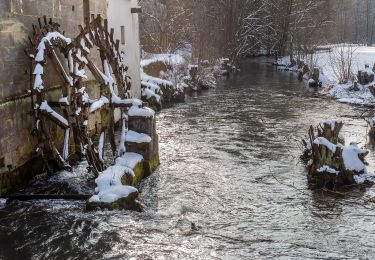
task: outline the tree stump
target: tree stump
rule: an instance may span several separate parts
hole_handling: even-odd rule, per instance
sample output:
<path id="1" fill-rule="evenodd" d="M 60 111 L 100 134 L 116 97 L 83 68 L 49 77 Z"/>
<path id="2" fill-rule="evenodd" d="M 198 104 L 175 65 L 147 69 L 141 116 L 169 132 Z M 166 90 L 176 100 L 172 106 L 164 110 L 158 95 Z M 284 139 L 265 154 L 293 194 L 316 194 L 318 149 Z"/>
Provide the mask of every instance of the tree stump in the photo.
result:
<path id="1" fill-rule="evenodd" d="M 364 70 L 359 70 L 357 76 L 359 84 L 364 85 L 366 85 L 374 81 L 374 72 L 373 72 L 368 69 Z"/>
<path id="2" fill-rule="evenodd" d="M 308 171 L 308 178 L 311 185 L 317 188 L 326 188 L 333 189 L 348 185 L 361 184 L 366 181 L 370 181 L 373 177 L 367 173 L 365 162 L 365 158 L 369 151 L 358 147 L 357 143 L 352 143 L 348 146 L 345 146 L 344 139 L 340 133 L 344 123 L 340 120 L 330 120 L 320 125 L 315 129 L 311 126 L 309 130 L 309 138 L 303 141 L 305 148 L 304 155 L 301 157 L 306 164 Z"/>
<path id="3" fill-rule="evenodd" d="M 314 67 L 313 70 L 312 77 L 311 75 L 312 79 L 316 82 L 319 82 L 320 74 L 320 69 L 318 67 Z"/>
<path id="4" fill-rule="evenodd" d="M 304 75 L 308 73 L 310 70 L 308 65 L 306 64 L 305 64 L 300 68 L 298 70 L 298 74 L 297 76 L 299 80 L 302 80 Z"/>

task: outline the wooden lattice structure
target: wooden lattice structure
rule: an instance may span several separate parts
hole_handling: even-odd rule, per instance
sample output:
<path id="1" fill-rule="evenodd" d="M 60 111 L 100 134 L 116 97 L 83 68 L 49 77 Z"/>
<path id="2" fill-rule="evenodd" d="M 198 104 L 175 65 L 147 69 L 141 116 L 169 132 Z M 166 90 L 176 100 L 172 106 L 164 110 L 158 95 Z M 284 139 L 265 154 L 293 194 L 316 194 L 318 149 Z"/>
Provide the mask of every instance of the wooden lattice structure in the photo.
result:
<path id="1" fill-rule="evenodd" d="M 72 153 L 86 158 L 92 170 L 98 173 L 106 167 L 103 157 L 104 151 L 103 147 L 105 138 L 109 140 L 113 154 L 120 153 L 123 145 L 121 143 L 119 152 L 115 141 L 114 124 L 114 108 L 121 108 L 124 128 L 126 124 L 126 110 L 133 105 L 134 101 L 130 99 L 129 90 L 131 86 L 129 78 L 126 74 L 128 68 L 124 66 L 123 54 L 119 50 L 119 41 L 114 39 L 114 29 L 108 30 L 108 22 L 99 15 L 91 17 L 90 21 L 86 21 L 85 27 L 81 26 L 79 35 L 74 39 L 67 38 L 59 29 L 60 25 L 45 17 L 38 20 L 38 26 L 33 25 L 33 36 L 28 38 L 35 52 L 34 54 L 29 54 L 32 70 L 30 90 L 35 126 L 33 132 L 37 138 L 38 144 L 37 152 L 42 156 L 49 172 L 54 172 L 58 170 L 71 168 L 69 157 Z M 44 68 L 49 60 L 56 69 L 63 83 L 61 87 L 61 97 L 58 101 L 54 100 L 49 100 L 45 86 Z M 85 69 L 90 71 L 100 88 L 100 98 L 92 101 L 84 88 L 84 81 L 88 79 Z M 89 127 L 90 114 L 99 113 L 100 110 L 101 124 L 99 143 L 95 144 L 90 134 Z M 51 121 L 65 131 L 63 151 L 59 151 L 50 131 Z M 90 53 L 94 47 L 98 49 L 101 61 L 100 68 L 91 60 Z M 71 154 L 69 151 L 69 147 L 73 147 Z M 57 108 L 61 113 L 56 112 Z M 70 144 L 71 140 L 75 144 Z"/>

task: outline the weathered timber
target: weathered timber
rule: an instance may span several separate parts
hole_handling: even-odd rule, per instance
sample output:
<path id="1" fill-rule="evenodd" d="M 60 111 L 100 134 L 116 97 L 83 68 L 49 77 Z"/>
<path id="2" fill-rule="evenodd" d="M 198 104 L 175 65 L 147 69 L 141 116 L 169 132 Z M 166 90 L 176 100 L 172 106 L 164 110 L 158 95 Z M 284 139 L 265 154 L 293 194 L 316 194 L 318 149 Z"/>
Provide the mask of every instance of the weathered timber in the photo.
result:
<path id="1" fill-rule="evenodd" d="M 25 195 L 14 195 L 0 196 L 0 199 L 14 200 L 21 201 L 42 200 L 70 200 L 81 201 L 85 201 L 91 197 L 91 195 L 73 194 L 27 194 Z"/>

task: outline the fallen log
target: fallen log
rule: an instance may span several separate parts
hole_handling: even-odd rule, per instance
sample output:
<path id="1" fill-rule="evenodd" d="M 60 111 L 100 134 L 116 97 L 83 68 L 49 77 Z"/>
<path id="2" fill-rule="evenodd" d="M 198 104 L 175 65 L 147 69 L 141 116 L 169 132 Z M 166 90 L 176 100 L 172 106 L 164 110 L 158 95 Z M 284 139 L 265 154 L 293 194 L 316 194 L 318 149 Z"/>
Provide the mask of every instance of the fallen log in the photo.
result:
<path id="1" fill-rule="evenodd" d="M 61 200 L 80 201 L 85 201 L 89 199 L 92 195 L 72 194 L 62 194 L 64 195 L 58 194 L 28 194 L 24 195 L 14 195 L 0 196 L 0 199 L 15 200 L 22 201 L 43 200 Z"/>

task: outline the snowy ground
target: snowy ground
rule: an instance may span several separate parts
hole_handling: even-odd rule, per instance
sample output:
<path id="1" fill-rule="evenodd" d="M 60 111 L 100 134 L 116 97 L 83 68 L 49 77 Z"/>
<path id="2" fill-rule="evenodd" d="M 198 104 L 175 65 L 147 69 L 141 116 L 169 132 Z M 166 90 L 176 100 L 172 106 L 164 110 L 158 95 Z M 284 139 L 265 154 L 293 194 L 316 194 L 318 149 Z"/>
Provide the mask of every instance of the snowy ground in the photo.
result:
<path id="1" fill-rule="evenodd" d="M 330 61 L 330 57 L 335 54 L 340 46 L 337 45 L 333 46 L 325 46 L 335 48 L 332 53 L 327 51 L 323 52 L 318 52 L 313 59 L 313 64 L 320 68 L 321 75 L 320 76 L 320 80 L 323 84 L 321 91 L 321 94 L 334 98 L 339 102 L 360 105 L 375 106 L 375 99 L 369 90 L 367 85 L 362 86 L 358 85 L 357 91 L 353 90 L 353 81 L 351 81 L 346 84 L 339 84 L 333 68 Z M 354 51 L 352 71 L 355 76 L 359 70 L 364 70 L 366 64 L 370 66 L 370 73 L 375 62 L 375 47 L 360 46 L 354 45 L 349 46 L 345 47 L 348 51 L 350 48 Z M 285 57 L 278 60 L 278 65 L 287 66 L 290 64 L 289 57 Z M 288 68 L 291 71 L 296 71 L 297 67 Z M 310 60 L 306 60 L 307 64 L 311 64 Z M 370 85 L 375 84 L 373 83 L 369 84 Z M 307 79 L 309 78 L 303 77 Z"/>

